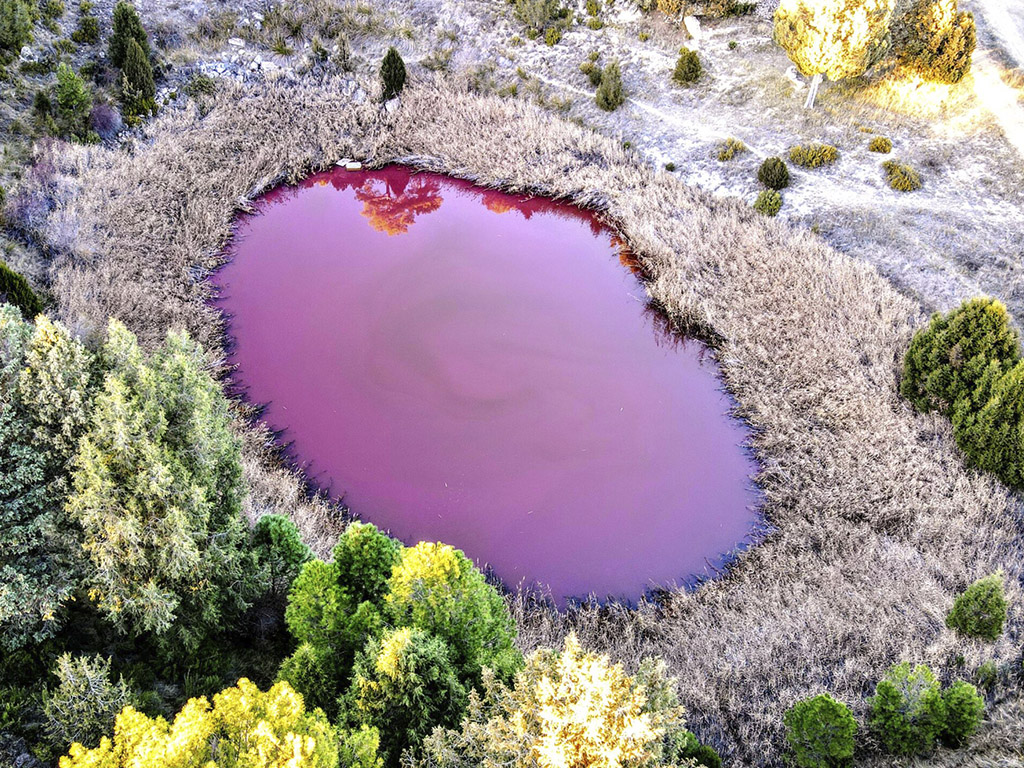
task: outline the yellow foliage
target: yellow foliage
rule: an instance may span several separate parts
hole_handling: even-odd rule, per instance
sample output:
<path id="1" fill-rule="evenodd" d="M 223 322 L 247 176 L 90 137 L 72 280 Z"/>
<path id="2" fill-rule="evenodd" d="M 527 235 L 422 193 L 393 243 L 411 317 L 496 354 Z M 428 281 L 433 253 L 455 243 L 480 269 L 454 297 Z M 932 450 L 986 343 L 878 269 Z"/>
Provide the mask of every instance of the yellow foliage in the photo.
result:
<path id="1" fill-rule="evenodd" d="M 80 744 L 73 744 L 68 755 L 60 758 L 60 768 L 334 768 L 339 760 L 336 735 L 321 713 L 306 714 L 302 697 L 285 682 L 278 683 L 265 693 L 244 677 L 236 686 L 214 695 L 212 706 L 206 697 L 190 699 L 170 724 L 163 718 L 151 718 L 128 706 L 117 716 L 113 739 L 104 736 L 98 748 L 88 750 Z"/>

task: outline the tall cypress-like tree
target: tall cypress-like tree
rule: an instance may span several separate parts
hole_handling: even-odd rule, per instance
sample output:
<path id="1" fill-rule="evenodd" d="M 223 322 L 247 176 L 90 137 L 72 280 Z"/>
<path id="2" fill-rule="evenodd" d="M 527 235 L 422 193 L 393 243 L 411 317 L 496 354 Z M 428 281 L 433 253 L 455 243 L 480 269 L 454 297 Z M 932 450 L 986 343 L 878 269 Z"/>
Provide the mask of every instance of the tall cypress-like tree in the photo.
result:
<path id="1" fill-rule="evenodd" d="M 136 116 L 156 111 L 155 96 L 155 85 L 152 67 L 146 54 L 136 40 L 128 39 L 128 50 L 122 71 L 121 89 L 122 93 L 122 102 L 130 116 Z"/>
<path id="2" fill-rule="evenodd" d="M 125 0 L 118 0 L 113 11 L 112 24 L 112 32 L 110 37 L 108 54 L 112 65 L 118 68 L 124 68 L 129 52 L 129 42 L 134 40 L 139 46 L 147 59 L 151 53 L 147 34 L 142 25 L 141 20 L 134 6 Z"/>
<path id="3" fill-rule="evenodd" d="M 380 71 L 382 86 L 382 100 L 387 101 L 397 96 L 403 88 L 406 80 L 406 68 L 399 52 L 392 45 L 384 56 Z"/>

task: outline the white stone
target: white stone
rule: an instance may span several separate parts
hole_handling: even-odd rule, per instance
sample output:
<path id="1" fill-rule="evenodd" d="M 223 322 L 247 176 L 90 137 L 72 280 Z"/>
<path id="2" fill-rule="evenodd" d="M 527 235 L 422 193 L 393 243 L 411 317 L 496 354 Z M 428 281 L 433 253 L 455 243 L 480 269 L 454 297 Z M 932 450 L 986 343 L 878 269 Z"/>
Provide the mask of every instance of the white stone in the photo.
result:
<path id="1" fill-rule="evenodd" d="M 263 14 L 259 12 L 255 12 L 252 14 L 253 18 L 259 22 L 264 22 L 265 18 Z"/>
<path id="2" fill-rule="evenodd" d="M 701 39 L 701 28 L 699 20 L 693 16 L 686 16 L 683 21 L 686 31 L 694 41 L 699 43 Z"/>
<path id="3" fill-rule="evenodd" d="M 787 68 L 785 75 L 794 85 L 796 90 L 799 91 L 806 89 L 806 84 L 802 81 L 795 65 L 794 65 Z"/>
<path id="4" fill-rule="evenodd" d="M 237 37 L 233 37 L 228 40 L 228 44 L 235 47 L 240 48 L 245 48 L 245 41 L 242 39 Z"/>
<path id="5" fill-rule="evenodd" d="M 357 171 L 362 169 L 362 163 L 357 161 L 350 161 L 345 164 L 345 169 L 351 171 Z"/>

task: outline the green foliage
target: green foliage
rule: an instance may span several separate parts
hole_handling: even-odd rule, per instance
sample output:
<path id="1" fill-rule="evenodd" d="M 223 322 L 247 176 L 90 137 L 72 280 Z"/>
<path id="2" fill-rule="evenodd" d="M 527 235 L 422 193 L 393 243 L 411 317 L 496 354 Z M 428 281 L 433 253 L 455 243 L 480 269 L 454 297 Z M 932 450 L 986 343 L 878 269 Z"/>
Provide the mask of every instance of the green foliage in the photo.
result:
<path id="1" fill-rule="evenodd" d="M 44 0 L 39 8 L 44 18 L 51 19 L 59 19 L 65 14 L 66 8 L 63 0 Z"/>
<path id="2" fill-rule="evenodd" d="M 870 700 L 869 724 L 885 750 L 893 755 L 910 756 L 931 752 L 943 728 L 944 709 L 938 681 L 928 667 L 921 665 L 912 668 L 909 663 L 903 662 L 890 668 L 886 675 L 877 685 L 875 694 Z"/>
<path id="3" fill-rule="evenodd" d="M 128 706 L 117 717 L 113 739 L 104 737 L 97 749 L 89 750 L 77 744 L 72 747 L 68 756 L 61 759 L 61 768 L 189 768 L 215 765 L 219 768 L 281 768 L 337 768 L 339 761 L 338 734 L 321 712 L 307 713 L 302 698 L 283 681 L 264 693 L 244 677 L 233 687 L 214 695 L 212 704 L 205 698 L 192 698 L 169 725 L 163 718 L 152 719 Z"/>
<path id="4" fill-rule="evenodd" d="M 461 681 L 478 680 L 483 667 L 488 666 L 500 676 L 510 676 L 519 664 L 519 657 L 513 646 L 514 628 L 504 602 L 495 588 L 486 583 L 483 575 L 461 551 L 442 543 L 422 542 L 404 550 L 400 562 L 394 569 L 385 600 L 386 612 L 395 625 L 423 629 L 447 642 L 453 663 Z"/>
<path id="5" fill-rule="evenodd" d="M 388 583 L 394 568 L 401 560 L 401 544 L 377 529 L 373 524 L 354 522 L 347 526 L 332 553 L 334 563 L 338 571 L 338 580 L 355 605 L 367 601 L 377 604 L 382 602 L 388 590 Z"/>
<path id="6" fill-rule="evenodd" d="M 967 637 L 991 641 L 995 640 L 1002 634 L 1007 617 L 1007 601 L 1005 597 L 1002 573 L 997 573 L 977 580 L 968 587 L 956 600 L 946 619 L 946 626 Z"/>
<path id="7" fill-rule="evenodd" d="M 604 68 L 595 97 L 595 102 L 600 109 L 610 112 L 615 110 L 626 101 L 626 93 L 622 81 L 620 67 L 618 61 L 613 61 Z"/>
<path id="8" fill-rule="evenodd" d="M 589 58 L 580 64 L 580 71 L 588 77 L 589 81 L 595 88 L 599 86 L 602 80 L 603 70 L 596 62 L 596 58 Z"/>
<path id="9" fill-rule="evenodd" d="M 269 514 L 260 518 L 254 528 L 251 539 L 252 548 L 263 574 L 260 581 L 266 584 L 267 591 L 274 595 L 285 595 L 304 564 L 312 558 L 312 553 L 302 540 L 299 531 L 293 522 L 283 515 Z"/>
<path id="10" fill-rule="evenodd" d="M 567 10 L 560 5 L 559 0 L 513 0 L 513 12 L 516 18 L 527 27 L 528 31 L 536 35 L 553 26 L 561 26 L 568 14 Z"/>
<path id="11" fill-rule="evenodd" d="M 1014 488 L 1024 488 L 1024 361 L 1020 361 L 1006 373 L 1002 375 L 1000 362 L 993 361 L 985 372 L 971 398 L 961 400 L 955 408 L 952 418 L 955 437 L 958 445 L 974 466 L 994 474 L 1003 482 Z"/>
<path id="12" fill-rule="evenodd" d="M 936 410 L 947 416 L 952 416 L 955 404 L 963 400 L 962 408 L 984 405 L 988 401 L 987 392 L 977 392 L 984 377 L 997 379 L 1014 367 L 1020 358 L 1020 338 L 1004 305 L 996 299 L 976 298 L 963 303 L 960 307 L 945 315 L 937 313 L 932 317 L 928 327 L 916 332 L 905 357 L 901 393 L 920 411 Z"/>
<path id="13" fill-rule="evenodd" d="M 124 68 L 131 48 L 130 44 L 133 40 L 140 48 L 147 61 L 151 54 L 147 32 L 143 27 L 138 13 L 132 4 L 124 0 L 118 0 L 113 10 L 112 19 L 112 29 L 108 46 L 108 55 L 111 65 L 120 69 Z"/>
<path id="14" fill-rule="evenodd" d="M 0 305 L 0 644 L 7 652 L 50 638 L 62 627 L 62 608 L 78 587 L 82 569 L 80 534 L 65 514 L 68 466 L 79 439 L 86 429 L 94 377 L 93 356 L 61 327 L 40 314 L 33 325 L 22 321 L 19 311 L 11 305 Z"/>
<path id="15" fill-rule="evenodd" d="M 362 722 L 378 724 L 381 735 L 381 753 L 387 766 L 397 766 L 403 752 L 418 745 L 436 726 L 451 727 L 458 722 L 465 710 L 466 693 L 456 676 L 444 642 L 422 630 L 406 627 L 389 631 L 382 639 L 371 639 L 355 662 L 351 691 L 348 696 L 355 714 Z"/>
<path id="16" fill-rule="evenodd" d="M 892 160 L 883 163 L 883 168 L 885 171 L 887 182 L 892 189 L 897 191 L 906 192 L 914 191 L 920 189 L 922 184 L 919 174 L 911 167 Z"/>
<path id="17" fill-rule="evenodd" d="M 62 135 L 82 139 L 88 135 L 88 119 L 92 104 L 92 96 L 84 82 L 67 64 L 62 62 L 58 67 L 55 100 L 58 124 Z"/>
<path id="18" fill-rule="evenodd" d="M 761 165 L 758 171 L 758 179 L 763 185 L 769 189 L 777 191 L 788 187 L 790 179 L 788 168 L 782 158 L 778 157 L 768 157 Z"/>
<path id="19" fill-rule="evenodd" d="M 383 761 L 379 755 L 380 734 L 378 729 L 371 726 L 363 725 L 359 728 L 343 733 L 339 746 L 341 768 L 383 768 Z"/>
<path id="20" fill-rule="evenodd" d="M 205 370 L 204 353 L 183 333 L 169 333 L 163 347 L 146 360 L 134 337 L 121 323 L 111 321 L 101 355 L 106 370 L 101 390 L 95 398 L 88 430 L 80 441 L 74 463 L 73 490 L 66 509 L 85 531 L 84 549 L 90 560 L 88 579 L 91 596 L 105 615 L 119 627 L 163 635 L 173 630 L 175 646 L 193 652 L 203 637 L 248 606 L 244 576 L 252 571 L 252 557 L 242 550 L 246 535 L 241 519 L 242 488 L 239 440 L 231 432 L 227 403 L 219 386 Z"/>
<path id="21" fill-rule="evenodd" d="M 784 718 L 786 729 L 786 740 L 793 756 L 793 763 L 799 768 L 840 768 L 852 763 L 857 725 L 850 709 L 846 704 L 837 701 L 826 693 L 797 702 L 789 709 Z"/>
<path id="22" fill-rule="evenodd" d="M 684 47 L 680 51 L 672 76 L 672 81 L 678 85 L 688 85 L 696 81 L 700 78 L 702 71 L 702 67 L 699 56 L 696 51 Z"/>
<path id="23" fill-rule="evenodd" d="M 773 217 L 777 215 L 781 209 L 783 202 L 782 195 L 777 191 L 769 189 L 770 190 L 762 190 L 758 195 L 753 205 L 754 209 L 766 216 Z"/>
<path id="24" fill-rule="evenodd" d="M 98 746 L 101 737 L 112 729 L 117 714 L 130 703 L 131 696 L 127 685 L 121 677 L 115 685 L 110 678 L 110 661 L 98 656 L 73 658 L 66 653 L 58 658 L 54 673 L 58 680 L 58 687 L 46 693 L 44 700 L 45 727 L 49 741 L 62 750 L 76 742 L 88 747 Z"/>
<path id="25" fill-rule="evenodd" d="M 789 156 L 791 161 L 800 166 L 813 169 L 834 163 L 839 158 L 839 152 L 835 146 L 819 143 L 814 143 L 806 145 L 797 145 L 790 149 Z"/>
<path id="26" fill-rule="evenodd" d="M 553 26 L 545 30 L 544 35 L 545 44 L 549 46 L 553 46 L 560 42 L 562 35 L 561 27 Z"/>
<path id="27" fill-rule="evenodd" d="M 945 746 L 956 748 L 964 746 L 980 725 L 985 709 L 984 700 L 973 685 L 964 681 L 957 681 L 950 685 L 943 693 L 944 717 L 941 738 Z"/>
<path id="28" fill-rule="evenodd" d="M 782 0 L 774 15 L 773 38 L 786 52 L 803 76 L 825 75 L 832 81 L 859 76 L 881 59 L 891 46 L 889 30 L 893 7 L 892 0 L 836 0 L 832 2 L 813 2 L 809 0 Z"/>
<path id="29" fill-rule="evenodd" d="M 999 670 L 995 663 L 991 661 L 986 661 L 979 665 L 975 671 L 974 676 L 975 683 L 982 689 L 990 692 L 994 690 L 999 680 Z"/>
<path id="30" fill-rule="evenodd" d="M 720 144 L 718 148 L 717 159 L 722 162 L 727 162 L 732 160 L 739 154 L 745 153 L 747 149 L 746 145 L 740 140 L 733 138 L 729 138 Z M 788 168 L 786 172 L 788 184 Z"/>
<path id="31" fill-rule="evenodd" d="M 0 59 L 9 60 L 18 54 L 23 46 L 32 41 L 33 15 L 33 9 L 31 4 L 25 0 L 0 0 Z"/>
<path id="32" fill-rule="evenodd" d="M 388 50 L 384 57 L 380 70 L 380 77 L 382 85 L 382 100 L 387 101 L 398 96 L 404 87 L 406 80 L 406 69 L 404 63 L 397 49 L 392 46 Z"/>
<path id="33" fill-rule="evenodd" d="M 26 319 L 32 319 L 42 311 L 42 303 L 23 276 L 10 269 L 4 262 L 0 261 L 0 303 L 7 302 L 18 308 Z"/>
<path id="34" fill-rule="evenodd" d="M 155 99 L 156 92 L 152 66 L 146 53 L 134 38 L 129 38 L 126 43 L 127 50 L 121 74 L 121 99 L 126 118 L 140 117 L 149 114 L 155 114 L 157 110 Z"/>
<path id="35" fill-rule="evenodd" d="M 905 66 L 931 81 L 952 84 L 960 82 L 969 72 L 977 38 L 975 21 L 971 13 L 957 11 L 957 0 L 917 0 L 907 14 L 907 24 L 903 42 L 898 51 L 898 60 Z"/>
<path id="36" fill-rule="evenodd" d="M 75 30 L 71 33 L 70 38 L 73 42 L 82 45 L 93 45 L 100 41 L 100 28 L 98 18 L 90 13 L 84 12 L 79 15 L 78 23 Z"/>
<path id="37" fill-rule="evenodd" d="M 884 154 L 890 153 L 893 147 L 892 141 L 888 138 L 883 136 L 874 136 L 869 143 L 869 151 Z"/>
<path id="38" fill-rule="evenodd" d="M 287 682 L 297 691 L 301 693 L 309 709 L 319 708 L 333 719 L 337 717 L 338 693 L 342 686 L 342 675 L 330 649 L 325 647 L 316 647 L 306 641 L 300 645 L 293 654 L 284 661 L 278 674 L 278 679 Z"/>

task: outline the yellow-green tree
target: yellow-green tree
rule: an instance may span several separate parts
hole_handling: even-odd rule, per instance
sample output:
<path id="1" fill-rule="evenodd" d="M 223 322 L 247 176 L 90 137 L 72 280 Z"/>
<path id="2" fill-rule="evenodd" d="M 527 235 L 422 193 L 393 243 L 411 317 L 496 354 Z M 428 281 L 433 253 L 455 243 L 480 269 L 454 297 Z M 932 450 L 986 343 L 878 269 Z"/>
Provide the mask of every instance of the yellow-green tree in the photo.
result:
<path id="1" fill-rule="evenodd" d="M 584 652 L 574 636 L 569 636 L 561 652 L 543 648 L 529 655 L 511 690 L 489 673 L 485 675 L 485 695 L 472 692 L 468 715 L 460 731 L 435 731 L 424 743 L 422 756 L 417 762 L 417 768 L 467 768 L 471 766 L 500 765 L 506 768 L 632 768 L 667 764 L 663 756 L 665 739 L 671 732 L 683 732 L 683 716 L 672 695 L 658 695 L 659 708 L 649 706 L 647 687 L 654 695 L 659 687 L 631 677 L 605 656 Z M 688 758 L 679 764 L 693 765 Z"/>
<path id="2" fill-rule="evenodd" d="M 96 749 L 87 749 L 80 744 L 72 745 L 69 754 L 60 758 L 60 768 L 264 768 L 337 768 L 339 761 L 338 735 L 320 711 L 307 714 L 302 697 L 282 681 L 265 693 L 244 677 L 238 684 L 215 695 L 212 704 L 204 697 L 189 700 L 170 724 L 163 718 L 151 718 L 128 706 L 117 716 L 113 738 L 104 736 Z"/>
<path id="3" fill-rule="evenodd" d="M 812 109 L 823 77 L 833 81 L 861 75 L 884 56 L 890 45 L 890 28 L 895 0 L 782 0 L 775 13 L 773 36 L 776 43 L 783 47 L 802 75 L 812 78 L 805 107 Z"/>

